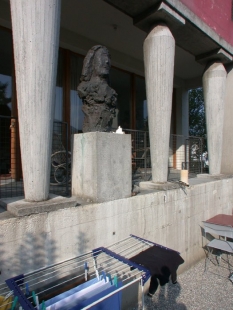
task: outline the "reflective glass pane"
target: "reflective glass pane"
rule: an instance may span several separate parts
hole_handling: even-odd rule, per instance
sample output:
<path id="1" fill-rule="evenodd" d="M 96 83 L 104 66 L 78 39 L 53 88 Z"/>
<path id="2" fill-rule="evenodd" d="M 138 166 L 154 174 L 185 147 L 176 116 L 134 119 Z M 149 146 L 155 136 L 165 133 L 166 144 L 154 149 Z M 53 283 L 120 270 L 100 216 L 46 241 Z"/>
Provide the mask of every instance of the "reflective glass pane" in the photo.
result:
<path id="1" fill-rule="evenodd" d="M 62 50 L 59 50 L 58 62 L 57 75 L 56 86 L 55 99 L 55 103 L 54 120 L 58 121 L 62 121 L 63 119 L 63 79 L 63 55 Z"/>
<path id="2" fill-rule="evenodd" d="M 113 125 L 111 126 L 116 129 L 119 125 L 123 128 L 127 129 L 131 128 L 131 109 L 130 111 L 131 103 L 131 78 L 130 74 L 122 71 L 115 68 L 111 68 L 110 75 L 110 84 L 113 89 L 117 92 L 118 96 L 117 110 L 116 117 L 113 121 Z"/>
<path id="3" fill-rule="evenodd" d="M 135 91 L 136 111 L 136 129 L 139 130 L 148 130 L 148 122 L 147 103 L 146 98 L 145 79 L 142 77 L 135 76 Z"/>
<path id="4" fill-rule="evenodd" d="M 12 36 L 10 32 L 6 30 L 0 28 L 0 43 L 1 41 L 0 48 L 0 115 L 9 116 L 11 116 L 12 102 L 11 103 L 12 91 L 12 63 L 13 59 L 12 50 Z"/>
<path id="5" fill-rule="evenodd" d="M 82 71 L 83 61 L 83 57 L 73 54 L 71 56 L 71 79 L 70 83 L 71 87 L 70 92 L 70 118 L 71 130 L 71 134 L 82 132 L 83 121 L 84 115 L 82 111 L 82 101 L 79 97 L 77 93 L 77 87 L 80 82 L 81 73 Z"/>
<path id="6" fill-rule="evenodd" d="M 12 74 L 13 68 L 12 64 L 13 60 L 12 49 L 12 36 L 10 32 L 4 29 L 0 28 L 0 85 L 0 182 L 1 184 L 1 179 L 6 177 L 6 183 L 10 177 L 11 169 L 11 117 L 13 109 L 12 94 Z"/>

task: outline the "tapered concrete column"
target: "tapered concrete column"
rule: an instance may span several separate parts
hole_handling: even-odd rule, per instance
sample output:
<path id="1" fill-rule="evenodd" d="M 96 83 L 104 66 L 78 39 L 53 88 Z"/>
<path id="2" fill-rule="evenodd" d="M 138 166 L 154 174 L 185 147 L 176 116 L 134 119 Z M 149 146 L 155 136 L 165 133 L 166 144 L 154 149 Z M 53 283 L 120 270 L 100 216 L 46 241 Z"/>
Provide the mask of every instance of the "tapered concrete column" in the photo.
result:
<path id="1" fill-rule="evenodd" d="M 174 68 L 175 41 L 168 27 L 163 25 L 158 25 L 149 33 L 144 43 L 144 61 L 145 67 L 146 87 L 148 112 L 150 139 L 150 146 L 152 169 L 152 182 L 167 182 L 169 147 L 170 126 L 172 103 L 173 82 Z"/>
<path id="2" fill-rule="evenodd" d="M 59 36 L 60 16 L 60 0 L 10 0 L 11 10 L 14 52 L 18 106 L 21 152 L 25 195 L 25 199 L 29 201 L 42 201 L 48 199 L 52 132 L 54 109 L 54 102 L 57 62 Z"/>
<path id="3" fill-rule="evenodd" d="M 206 117 L 207 135 L 208 153 L 209 161 L 209 174 L 220 174 L 221 170 L 222 148 L 223 131 L 224 109 L 225 96 L 226 76 L 226 71 L 224 67 L 221 63 L 216 62 L 209 66 L 206 70 L 203 76 L 203 86 L 205 106 Z"/>

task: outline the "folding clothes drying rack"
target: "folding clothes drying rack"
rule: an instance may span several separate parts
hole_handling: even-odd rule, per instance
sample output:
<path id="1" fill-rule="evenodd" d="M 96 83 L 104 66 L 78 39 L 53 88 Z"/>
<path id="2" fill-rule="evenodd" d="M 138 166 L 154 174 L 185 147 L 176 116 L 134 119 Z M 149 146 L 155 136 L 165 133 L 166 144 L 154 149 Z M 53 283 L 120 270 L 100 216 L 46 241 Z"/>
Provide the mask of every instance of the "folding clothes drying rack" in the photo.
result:
<path id="1" fill-rule="evenodd" d="M 101 247 L 84 254 L 34 271 L 26 274 L 22 274 L 5 281 L 15 298 L 11 301 L 11 309 L 22 309 L 26 310 L 33 309 L 46 309 L 42 301 L 53 297 L 59 294 L 59 292 L 64 292 L 88 280 L 95 278 L 106 278 L 111 280 L 117 277 L 122 284 L 122 286 L 116 289 L 111 293 L 105 296 L 83 308 L 83 310 L 88 309 L 117 293 L 123 290 L 127 287 L 137 282 L 141 282 L 142 296 L 142 307 L 144 310 L 144 285 L 151 276 L 149 270 L 144 267 L 129 260 L 130 257 L 136 255 L 154 245 L 164 247 L 147 240 L 130 234 L 130 236 L 105 248 Z M 0 287 L 0 295 L 7 294 L 7 288 L 5 284 Z M 22 308 L 14 308 L 12 304 L 18 302 Z"/>

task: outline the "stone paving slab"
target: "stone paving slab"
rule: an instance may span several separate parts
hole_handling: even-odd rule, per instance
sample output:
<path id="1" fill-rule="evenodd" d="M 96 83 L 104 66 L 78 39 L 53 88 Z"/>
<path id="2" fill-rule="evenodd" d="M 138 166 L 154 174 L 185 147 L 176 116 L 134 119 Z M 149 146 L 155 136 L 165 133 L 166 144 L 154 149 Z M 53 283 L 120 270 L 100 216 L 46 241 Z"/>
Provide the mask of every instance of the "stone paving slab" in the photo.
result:
<path id="1" fill-rule="evenodd" d="M 178 283 L 174 285 L 175 284 L 170 283 L 162 287 L 160 287 L 152 298 L 145 296 L 145 310 L 150 310 L 154 309 L 161 310 L 207 310 L 233 310 L 233 284 L 229 279 L 230 272 L 228 268 L 228 264 L 226 262 L 226 256 L 222 256 L 225 260 L 222 259 L 219 268 L 215 263 L 217 261 L 209 262 L 208 270 L 205 273 L 205 260 L 200 261 L 199 263 L 192 267 L 187 271 L 178 276 Z M 233 257 L 230 256 L 231 271 L 233 271 Z M 143 308 L 139 305 L 131 310 L 140 310 Z"/>

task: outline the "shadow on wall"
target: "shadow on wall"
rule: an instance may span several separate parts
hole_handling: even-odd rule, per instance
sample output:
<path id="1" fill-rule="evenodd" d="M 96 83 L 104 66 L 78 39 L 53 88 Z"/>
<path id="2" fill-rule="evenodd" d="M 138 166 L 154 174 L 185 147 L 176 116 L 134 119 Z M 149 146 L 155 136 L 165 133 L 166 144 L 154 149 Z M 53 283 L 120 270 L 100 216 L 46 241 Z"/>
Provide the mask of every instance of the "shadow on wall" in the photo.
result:
<path id="1" fill-rule="evenodd" d="M 31 233 L 26 233 L 23 240 L 19 240 L 22 242 L 12 251 L 12 245 L 10 244 L 7 246 L 0 241 L 0 271 L 1 271 L 0 278 L 0 283 L 4 282 L 8 278 L 18 275 L 21 273 L 27 273 L 34 270 L 42 267 L 48 265 L 55 263 L 58 256 L 58 251 L 54 241 L 46 233 L 42 233 L 37 236 Z M 0 234 L 0 240 L 4 237 Z"/>
<path id="2" fill-rule="evenodd" d="M 88 245 L 89 245 L 89 240 L 86 236 L 86 233 L 85 233 L 81 231 L 78 233 L 76 245 L 78 249 L 73 252 L 77 254 L 75 255 L 83 254 L 89 251 L 90 249 Z"/>
<path id="3" fill-rule="evenodd" d="M 49 233 L 44 232 L 38 235 L 31 233 L 26 233 L 22 239 L 20 239 L 18 245 L 13 250 L 12 247 L 16 242 L 15 240 L 11 245 L 10 241 L 7 246 L 1 240 L 3 240 L 4 236 L 0 235 L 0 283 L 11 277 L 24 273 L 24 274 L 33 271 L 42 267 L 52 265 L 63 260 L 71 258 L 90 251 L 89 244 L 89 240 L 84 232 L 77 232 L 77 238 L 73 239 L 77 241 L 72 243 L 72 238 L 69 239 L 61 237 L 61 243 L 55 241 L 51 238 Z"/>

